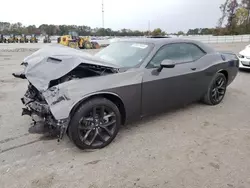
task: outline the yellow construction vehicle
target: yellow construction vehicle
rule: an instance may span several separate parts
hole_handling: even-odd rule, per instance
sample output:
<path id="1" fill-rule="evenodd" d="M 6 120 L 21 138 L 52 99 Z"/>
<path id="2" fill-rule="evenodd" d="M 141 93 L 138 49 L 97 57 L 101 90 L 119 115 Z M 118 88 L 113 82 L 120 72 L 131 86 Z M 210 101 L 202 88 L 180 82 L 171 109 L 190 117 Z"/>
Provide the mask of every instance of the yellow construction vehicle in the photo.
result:
<path id="1" fill-rule="evenodd" d="M 18 38 L 14 35 L 16 34 L 11 34 L 7 41 L 9 42 L 7 43 L 18 43 Z"/>
<path id="2" fill-rule="evenodd" d="M 0 33 L 0 43 L 6 43 L 7 41 L 7 40 L 2 33 L 1 35 Z"/>
<path id="3" fill-rule="evenodd" d="M 30 39 L 30 43 L 37 43 L 38 41 L 38 40 L 35 34 L 32 34 Z"/>
<path id="4" fill-rule="evenodd" d="M 22 34 L 20 39 L 19 40 L 20 43 L 28 43 L 29 41 L 25 34 Z"/>
<path id="5" fill-rule="evenodd" d="M 100 45 L 96 42 L 90 42 L 90 38 L 88 37 L 80 37 L 77 32 L 73 31 L 70 31 L 68 35 L 64 35 L 58 38 L 57 42 L 60 44 L 71 47 L 72 48 L 89 49 L 96 49 L 100 48 Z"/>

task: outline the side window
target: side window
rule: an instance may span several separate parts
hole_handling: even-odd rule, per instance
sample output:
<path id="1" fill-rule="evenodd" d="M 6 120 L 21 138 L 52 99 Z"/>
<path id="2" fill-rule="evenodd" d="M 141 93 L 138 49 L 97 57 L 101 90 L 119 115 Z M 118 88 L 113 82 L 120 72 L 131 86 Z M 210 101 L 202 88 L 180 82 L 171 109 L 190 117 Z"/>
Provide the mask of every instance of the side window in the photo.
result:
<path id="1" fill-rule="evenodd" d="M 169 44 L 161 48 L 155 55 L 152 59 L 148 66 L 149 68 L 158 67 L 159 67 L 161 62 L 166 59 L 168 59 L 172 60 L 177 63 L 190 62 L 198 59 L 204 55 L 205 53 L 200 49 L 196 46 L 192 44 L 184 43 L 177 43 L 173 44 Z"/>
<path id="2" fill-rule="evenodd" d="M 193 61 L 194 61 L 201 58 L 201 57 L 205 55 L 205 51 L 204 53 L 200 48 L 195 45 L 191 44 L 186 44 L 189 45 L 189 49 L 191 56 L 192 54 Z"/>

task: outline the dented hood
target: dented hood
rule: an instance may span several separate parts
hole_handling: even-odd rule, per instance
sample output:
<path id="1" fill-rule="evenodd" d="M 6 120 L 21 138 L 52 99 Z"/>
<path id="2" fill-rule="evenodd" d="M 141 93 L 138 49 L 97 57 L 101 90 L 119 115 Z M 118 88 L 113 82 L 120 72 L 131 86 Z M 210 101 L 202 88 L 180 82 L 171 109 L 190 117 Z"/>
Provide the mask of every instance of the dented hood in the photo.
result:
<path id="1" fill-rule="evenodd" d="M 47 90 L 50 82 L 52 80 L 58 79 L 65 75 L 82 63 L 101 66 L 109 68 L 117 69 L 121 67 L 110 63 L 92 55 L 88 53 L 75 49 L 60 45 L 56 44 L 52 44 L 37 51 L 24 59 L 23 62 L 25 66 L 24 74 L 31 84 L 35 86 L 38 90 L 43 91 Z"/>

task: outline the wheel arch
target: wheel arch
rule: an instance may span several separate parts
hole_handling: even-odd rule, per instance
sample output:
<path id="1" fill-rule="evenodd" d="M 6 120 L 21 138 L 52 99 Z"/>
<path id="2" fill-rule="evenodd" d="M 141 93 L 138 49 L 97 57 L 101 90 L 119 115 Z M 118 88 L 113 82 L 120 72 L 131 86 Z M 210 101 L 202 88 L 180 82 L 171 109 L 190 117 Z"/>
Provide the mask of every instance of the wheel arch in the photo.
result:
<path id="1" fill-rule="evenodd" d="M 228 82 L 229 74 L 228 76 L 228 71 L 227 71 L 223 69 L 221 70 L 219 70 L 218 73 L 222 73 L 226 78 Z"/>
<path id="2" fill-rule="evenodd" d="M 125 106 L 122 100 L 117 94 L 110 92 L 97 92 L 99 93 L 94 93 L 87 96 L 86 96 L 76 103 L 72 109 L 71 109 L 70 113 L 70 117 L 72 117 L 72 116 L 76 110 L 80 107 L 80 105 L 89 100 L 94 99 L 92 98 L 102 97 L 107 99 L 114 103 L 118 108 L 119 110 L 120 111 L 122 124 L 125 124 L 126 120 L 126 111 Z"/>
<path id="3" fill-rule="evenodd" d="M 229 83 L 229 75 L 227 74 L 229 74 L 227 70 L 223 69 L 220 70 L 216 73 L 220 73 L 223 74 L 226 78 L 227 86 Z"/>

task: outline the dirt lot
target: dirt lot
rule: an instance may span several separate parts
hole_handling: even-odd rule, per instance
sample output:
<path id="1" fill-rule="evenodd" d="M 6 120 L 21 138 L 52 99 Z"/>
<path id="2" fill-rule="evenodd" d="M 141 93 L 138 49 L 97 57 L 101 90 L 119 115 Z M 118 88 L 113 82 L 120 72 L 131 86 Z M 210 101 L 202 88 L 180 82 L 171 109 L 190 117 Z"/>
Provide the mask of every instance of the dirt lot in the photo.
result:
<path id="1" fill-rule="evenodd" d="M 49 140 L 39 135 L 31 135 L 27 133 L 28 128 L 31 121 L 29 117 L 20 116 L 22 106 L 20 100 L 26 89 L 27 85 L 26 81 L 13 78 L 10 73 L 21 70 L 20 64 L 23 58 L 32 52 L 2 52 L 0 47 L 0 177 L 0 188 L 74 188 L 78 187 L 85 188 L 104 188 L 108 187 L 121 188 L 185 188 L 250 188 L 250 121 L 249 117 L 250 107 L 250 72 L 241 71 L 234 82 L 229 87 L 224 101 L 220 105 L 213 107 L 200 104 L 194 104 L 187 107 L 157 116 L 123 127 L 113 143 L 104 149 L 92 151 L 80 151 L 65 136 L 63 141 L 59 143 L 55 140 Z M 238 53 L 246 44 L 217 44 L 213 46 L 220 50 L 230 50 Z"/>

